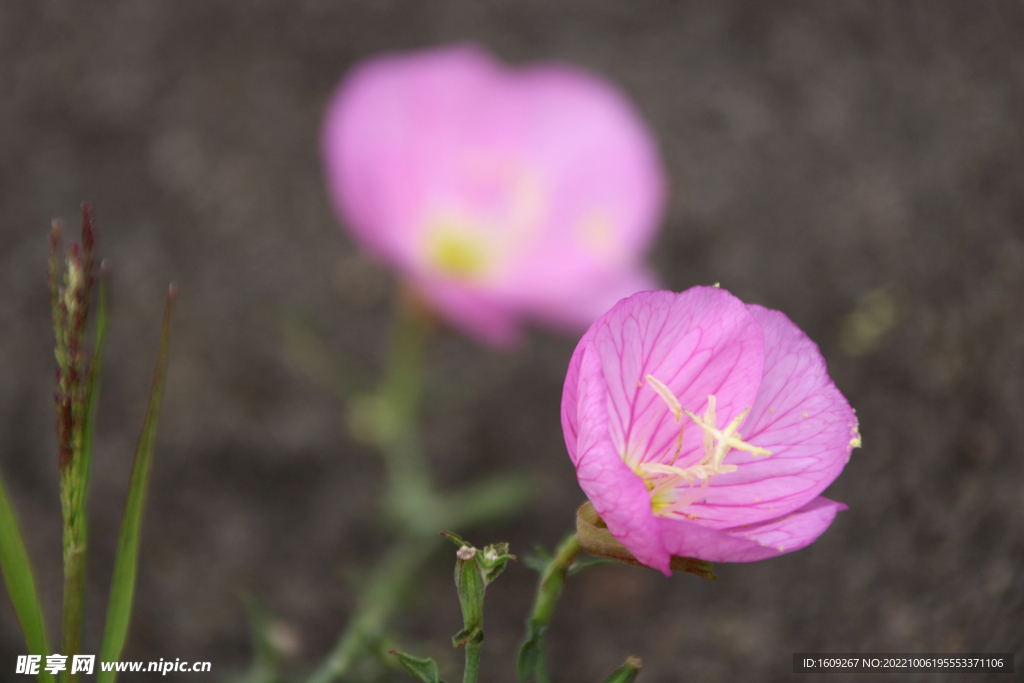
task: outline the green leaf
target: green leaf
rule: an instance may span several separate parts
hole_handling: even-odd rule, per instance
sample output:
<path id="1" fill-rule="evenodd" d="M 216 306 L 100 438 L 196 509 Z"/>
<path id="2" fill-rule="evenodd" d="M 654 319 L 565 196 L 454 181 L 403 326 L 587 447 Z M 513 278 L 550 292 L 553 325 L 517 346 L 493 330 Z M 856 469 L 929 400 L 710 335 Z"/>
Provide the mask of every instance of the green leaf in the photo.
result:
<path id="1" fill-rule="evenodd" d="M 14 511 L 9 502 L 1 479 L 0 482 L 0 566 L 10 599 L 24 636 L 28 653 L 42 656 L 44 661 L 49 652 L 43 616 L 29 559 Z M 55 677 L 41 669 L 37 680 L 47 683 L 53 683 Z"/>
<path id="2" fill-rule="evenodd" d="M 526 508 L 536 495 L 537 481 L 532 477 L 512 472 L 506 472 L 472 484 L 466 489 L 448 494 L 446 500 L 447 524 L 452 527 L 471 527 L 515 514 Z"/>
<path id="3" fill-rule="evenodd" d="M 533 553 L 523 556 L 523 564 L 539 573 L 543 573 L 551 561 L 553 556 L 547 550 L 540 546 L 536 546 Z"/>
<path id="4" fill-rule="evenodd" d="M 539 623 L 532 618 L 527 621 L 527 636 L 520 648 L 517 659 L 517 671 L 520 682 L 525 683 L 533 676 L 538 667 L 538 663 L 541 659 L 543 639 L 547 626 Z"/>
<path id="5" fill-rule="evenodd" d="M 273 683 L 278 680 L 279 653 L 272 642 L 271 630 L 273 620 L 267 608 L 254 599 L 245 597 L 244 602 L 251 632 L 254 660 L 248 672 L 237 683 Z"/>
<path id="6" fill-rule="evenodd" d="M 619 561 L 605 558 L 589 558 L 575 561 L 567 570 L 567 575 L 572 576 L 583 570 L 591 567 L 609 564 L 617 564 Z"/>
<path id="7" fill-rule="evenodd" d="M 388 652 L 395 657 L 403 668 L 411 675 L 426 683 L 445 683 L 439 679 L 439 671 L 435 662 L 431 658 L 423 659 L 417 658 L 396 650 L 392 650 Z"/>
<path id="8" fill-rule="evenodd" d="M 641 659 L 634 657 L 629 657 L 623 665 L 609 676 L 603 683 L 632 683 L 637 677 L 642 666 Z"/>
<path id="9" fill-rule="evenodd" d="M 142 513 L 155 437 L 158 414 L 167 365 L 171 313 L 176 293 L 176 288 L 173 284 L 169 290 L 164 316 L 159 354 L 147 412 L 134 460 L 119 538 L 108 608 L 99 658 L 101 662 L 120 660 L 129 627 L 135 584 Z M 99 671 L 97 683 L 112 683 L 116 678 L 116 672 Z"/>

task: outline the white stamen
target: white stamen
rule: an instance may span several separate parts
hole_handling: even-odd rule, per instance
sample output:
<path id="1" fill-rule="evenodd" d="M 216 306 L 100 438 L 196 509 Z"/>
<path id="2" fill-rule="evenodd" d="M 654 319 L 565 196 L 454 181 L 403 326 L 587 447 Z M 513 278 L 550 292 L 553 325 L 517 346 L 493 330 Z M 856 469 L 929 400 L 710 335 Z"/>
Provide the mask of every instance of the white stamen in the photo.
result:
<path id="1" fill-rule="evenodd" d="M 717 425 L 716 396 L 708 394 L 708 406 L 702 418 L 682 408 L 681 403 L 666 385 L 651 375 L 646 375 L 645 380 L 664 401 L 678 424 L 684 414 L 704 431 L 704 455 L 699 461 L 688 467 L 678 467 L 676 463 L 681 455 L 685 425 L 680 431 L 671 463 L 645 462 L 634 464 L 634 469 L 647 483 L 655 513 L 662 516 L 680 511 L 697 500 L 714 476 L 737 471 L 737 465 L 723 463 L 730 450 L 741 450 L 756 457 L 771 455 L 771 451 L 743 441 L 741 434 L 737 431 L 750 412 L 749 407 L 736 417 L 722 430 Z M 654 502 L 656 498 L 664 497 L 669 490 L 677 490 L 685 487 L 689 492 L 675 500 Z M 692 488 L 699 480 L 699 489 Z"/>
<path id="2" fill-rule="evenodd" d="M 656 378 L 648 374 L 645 379 L 651 387 L 665 402 L 674 416 L 676 425 L 680 423 L 682 416 L 682 410 L 680 402 L 666 385 Z"/>

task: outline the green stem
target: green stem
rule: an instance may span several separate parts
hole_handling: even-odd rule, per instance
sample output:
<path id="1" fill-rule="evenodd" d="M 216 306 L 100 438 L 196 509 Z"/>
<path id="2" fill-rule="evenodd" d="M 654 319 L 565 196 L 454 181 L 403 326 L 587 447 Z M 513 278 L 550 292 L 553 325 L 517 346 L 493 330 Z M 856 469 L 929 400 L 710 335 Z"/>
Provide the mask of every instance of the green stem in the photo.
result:
<path id="1" fill-rule="evenodd" d="M 396 307 L 394 326 L 391 334 L 388 363 L 381 389 L 382 395 L 386 398 L 402 425 L 415 422 L 422 398 L 426 347 L 431 325 L 425 311 L 421 310 L 408 294 L 400 297 Z"/>
<path id="2" fill-rule="evenodd" d="M 482 647 L 482 641 L 475 643 L 467 643 L 465 646 L 465 668 L 464 672 L 463 683 L 476 683 L 478 675 L 481 657 Z"/>
<path id="3" fill-rule="evenodd" d="M 537 683 L 550 683 L 550 677 L 547 670 L 544 654 L 543 643 L 540 646 L 540 651 L 537 662 L 537 666 L 535 673 Z"/>
<path id="4" fill-rule="evenodd" d="M 433 503 L 428 467 L 417 435 L 416 422 L 423 391 L 426 348 L 430 330 L 429 322 L 408 296 L 399 298 L 390 344 L 388 361 L 380 391 L 380 413 L 377 417 L 378 444 L 389 474 L 388 510 L 403 527 L 403 535 L 374 569 L 356 611 L 328 657 L 309 679 L 308 683 L 329 683 L 341 677 L 365 651 L 381 638 L 387 621 L 396 607 L 400 595 L 441 539 L 437 535 L 441 513 Z"/>
<path id="5" fill-rule="evenodd" d="M 565 539 L 558 548 L 555 556 L 548 565 L 541 577 L 531 619 L 536 623 L 545 627 L 549 624 L 557 601 L 563 588 L 566 573 L 582 549 L 575 533 Z"/>
<path id="6" fill-rule="evenodd" d="M 541 575 L 532 613 L 527 622 L 527 637 L 520 650 L 517 665 L 520 680 L 525 682 L 531 676 L 535 676 L 538 683 L 548 683 L 549 679 L 544 656 L 543 638 L 552 617 L 557 600 L 561 594 L 567 572 L 582 549 L 576 534 L 572 534 L 559 545 L 554 556 L 547 565 Z"/>
<path id="7" fill-rule="evenodd" d="M 387 468 L 390 482 L 386 501 L 388 510 L 404 529 L 417 529 L 422 533 L 437 534 L 440 512 L 432 493 L 430 469 L 422 450 L 417 425 L 425 378 L 424 365 L 431 324 L 425 314 L 408 294 L 399 298 L 390 343 L 388 363 L 379 393 L 380 403 L 378 418 L 379 447 Z"/>
<path id="8" fill-rule="evenodd" d="M 382 637 L 386 622 L 397 605 L 399 597 L 420 566 L 435 548 L 441 537 L 406 536 L 397 542 L 373 572 L 370 584 L 365 589 L 363 599 L 329 657 L 309 679 L 307 683 L 331 683 L 347 672 L 358 657 Z"/>
<path id="9" fill-rule="evenodd" d="M 85 544 L 72 541 L 65 559 L 65 571 L 63 617 L 61 652 L 70 662 L 72 657 L 80 652 L 84 599 L 86 548 Z M 70 674 L 70 664 L 61 674 L 61 680 L 65 683 L 74 683 L 78 678 L 77 674 Z"/>

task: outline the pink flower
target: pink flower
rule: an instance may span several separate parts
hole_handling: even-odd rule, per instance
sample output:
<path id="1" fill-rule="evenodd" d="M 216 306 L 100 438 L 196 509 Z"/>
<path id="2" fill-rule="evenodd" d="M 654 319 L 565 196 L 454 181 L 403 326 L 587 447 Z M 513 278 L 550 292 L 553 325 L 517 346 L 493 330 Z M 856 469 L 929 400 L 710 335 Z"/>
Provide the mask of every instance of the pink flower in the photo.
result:
<path id="1" fill-rule="evenodd" d="M 566 443 L 581 486 L 613 536 L 640 562 L 669 574 L 670 555 L 717 562 L 749 562 L 797 550 L 816 540 L 845 505 L 818 496 L 839 474 L 860 441 L 854 412 L 830 379 L 818 347 L 782 313 L 743 303 L 723 289 L 697 286 L 682 293 L 643 292 L 622 300 L 592 325 L 578 345 L 570 363 L 563 394 L 562 421 Z"/>
<path id="2" fill-rule="evenodd" d="M 582 330 L 622 297 L 654 285 L 640 258 L 652 239 L 661 214 L 664 184 L 657 152 L 650 134 L 625 96 L 612 85 L 575 67 L 549 64 L 509 70 L 477 48 L 462 46 L 375 58 L 355 68 L 333 97 L 326 114 L 322 142 L 330 195 L 356 240 L 377 258 L 397 268 L 425 300 L 459 328 L 487 342 L 502 346 L 515 341 L 523 318 L 539 320 L 561 328 Z"/>

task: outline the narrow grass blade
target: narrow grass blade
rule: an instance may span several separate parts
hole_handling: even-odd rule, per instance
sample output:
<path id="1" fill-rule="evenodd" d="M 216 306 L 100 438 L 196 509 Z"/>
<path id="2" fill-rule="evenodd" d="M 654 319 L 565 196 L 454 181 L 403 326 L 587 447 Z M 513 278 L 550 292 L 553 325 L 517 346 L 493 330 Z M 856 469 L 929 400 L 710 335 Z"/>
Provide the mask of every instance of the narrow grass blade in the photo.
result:
<path id="1" fill-rule="evenodd" d="M 81 451 L 79 456 L 81 460 L 81 483 L 82 493 L 78 499 L 78 513 L 84 521 L 86 517 L 86 504 L 91 465 L 91 456 L 96 410 L 99 395 L 100 373 L 108 319 L 107 264 L 103 262 L 100 269 L 99 303 L 96 320 L 94 348 L 89 365 L 84 398 L 85 411 L 82 422 Z"/>
<path id="2" fill-rule="evenodd" d="M 46 634 L 43 616 L 29 559 L 14 511 L 10 504 L 2 481 L 0 481 L 0 566 L 10 599 L 24 636 L 28 653 L 45 657 L 50 654 Z M 42 683 L 54 683 L 55 677 L 41 669 L 37 679 Z"/>
<path id="3" fill-rule="evenodd" d="M 167 364 L 171 314 L 177 287 L 171 285 L 165 310 L 160 349 L 148 408 L 134 460 L 119 538 L 108 608 L 99 658 L 101 662 L 119 661 L 125 642 L 129 626 L 134 593 L 142 513 L 155 437 L 157 420 Z M 116 678 L 116 672 L 100 670 L 97 683 L 112 683 Z"/>

